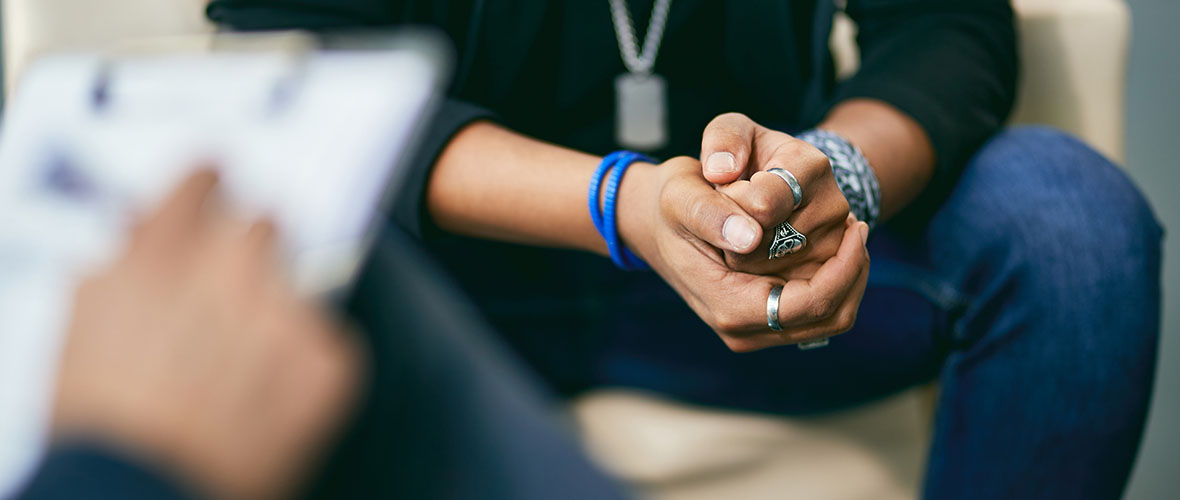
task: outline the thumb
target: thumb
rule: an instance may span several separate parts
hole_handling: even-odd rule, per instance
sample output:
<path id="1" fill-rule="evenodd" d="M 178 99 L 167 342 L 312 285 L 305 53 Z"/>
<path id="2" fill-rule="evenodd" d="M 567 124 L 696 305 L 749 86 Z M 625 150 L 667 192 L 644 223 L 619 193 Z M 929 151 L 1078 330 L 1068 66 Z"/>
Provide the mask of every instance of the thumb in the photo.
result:
<path id="1" fill-rule="evenodd" d="M 744 254 L 754 251 L 758 246 L 762 238 L 762 227 L 734 201 L 698 177 L 698 183 L 693 183 L 693 187 L 686 191 L 685 201 L 673 215 L 681 226 L 694 236 L 718 249 L 733 251 Z"/>
<path id="2" fill-rule="evenodd" d="M 757 124 L 746 116 L 739 113 L 726 113 L 716 117 L 706 127 L 702 136 L 701 161 L 705 178 L 715 184 L 727 184 L 740 179 L 747 170 L 755 135 Z"/>

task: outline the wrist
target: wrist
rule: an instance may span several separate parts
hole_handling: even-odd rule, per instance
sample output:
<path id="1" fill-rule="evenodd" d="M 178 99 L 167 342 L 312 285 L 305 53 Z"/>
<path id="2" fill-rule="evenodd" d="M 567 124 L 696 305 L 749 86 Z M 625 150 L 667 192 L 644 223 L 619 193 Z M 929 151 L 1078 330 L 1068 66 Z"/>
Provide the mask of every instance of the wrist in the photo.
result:
<path id="1" fill-rule="evenodd" d="M 812 129 L 801 134 L 798 138 L 811 144 L 829 158 L 831 169 L 831 174 L 835 179 L 837 186 L 849 204 L 850 210 L 858 219 L 865 222 L 872 228 L 879 218 L 881 193 L 879 182 L 867 159 L 859 148 L 843 137 L 833 132 L 821 129 Z"/>
<path id="2" fill-rule="evenodd" d="M 652 256 L 649 243 L 652 238 L 655 215 L 653 208 L 658 206 L 658 166 L 652 163 L 636 162 L 626 172 L 620 184 L 618 201 L 617 220 L 619 235 L 625 247 L 650 264 Z"/>

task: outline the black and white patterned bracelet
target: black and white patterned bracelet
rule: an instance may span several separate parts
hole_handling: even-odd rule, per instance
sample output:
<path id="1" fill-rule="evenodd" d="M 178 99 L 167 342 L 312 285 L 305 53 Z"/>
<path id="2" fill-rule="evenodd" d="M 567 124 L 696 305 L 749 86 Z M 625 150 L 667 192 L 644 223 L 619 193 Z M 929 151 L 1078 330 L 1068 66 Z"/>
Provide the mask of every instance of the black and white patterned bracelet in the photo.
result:
<path id="1" fill-rule="evenodd" d="M 845 196 L 850 206 L 850 210 L 858 219 L 867 223 L 871 229 L 875 227 L 879 217 L 881 196 L 879 182 L 868 161 L 860 150 L 842 137 L 832 132 L 819 129 L 812 129 L 799 134 L 795 137 L 811 144 L 828 156 L 839 188 Z"/>

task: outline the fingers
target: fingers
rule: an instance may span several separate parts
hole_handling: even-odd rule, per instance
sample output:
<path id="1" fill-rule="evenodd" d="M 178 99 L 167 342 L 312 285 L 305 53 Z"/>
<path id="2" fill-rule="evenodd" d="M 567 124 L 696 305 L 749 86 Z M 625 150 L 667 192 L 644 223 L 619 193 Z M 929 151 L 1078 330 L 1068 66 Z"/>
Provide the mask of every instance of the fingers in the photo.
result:
<path id="1" fill-rule="evenodd" d="M 276 229 L 273 223 L 266 219 L 251 221 L 242 218 L 218 197 L 218 177 L 213 170 L 201 169 L 188 176 L 133 232 L 129 251 L 121 257 L 121 261 L 142 263 L 141 269 L 151 274 L 155 279 L 168 280 L 179 279 L 177 274 L 190 273 L 205 281 L 215 282 L 236 297 L 246 297 L 259 291 L 259 286 L 279 276 L 277 257 Z"/>
<path id="2" fill-rule="evenodd" d="M 201 169 L 194 172 L 181 183 L 163 203 L 152 218 L 152 222 L 164 226 L 172 227 L 192 222 L 198 218 L 205 203 L 212 194 L 218 182 L 217 174 L 213 170 Z"/>
<path id="3" fill-rule="evenodd" d="M 738 113 L 726 113 L 715 118 L 708 124 L 702 136 L 701 161 L 705 178 L 716 185 L 728 184 L 747 177 L 750 173 L 777 168 L 781 168 L 793 173 L 803 187 L 805 204 L 809 186 L 830 174 L 830 163 L 825 154 L 806 142 L 796 139 L 787 134 L 762 127 L 745 115 Z"/>
<path id="4" fill-rule="evenodd" d="M 276 252 L 277 231 L 274 222 L 268 218 L 265 218 L 255 221 L 248 231 L 246 238 L 246 250 L 253 254 L 254 257 L 264 259 L 274 255 Z"/>
<path id="5" fill-rule="evenodd" d="M 867 282 L 870 272 L 870 265 L 866 253 L 866 263 L 857 282 L 854 286 L 850 297 L 846 299 L 845 304 L 837 315 L 834 334 L 841 334 L 851 330 L 855 324 L 858 310 L 866 290 Z M 867 232 L 868 225 L 861 222 L 859 231 Z"/>
<path id="6" fill-rule="evenodd" d="M 680 178 L 679 187 L 665 191 L 665 196 L 675 196 L 679 199 L 664 201 L 660 205 L 671 212 L 666 215 L 695 237 L 719 249 L 745 253 L 756 249 L 762 238 L 762 230 L 759 223 L 743 211 L 741 207 L 731 199 L 718 191 L 694 173 Z"/>
<path id="7" fill-rule="evenodd" d="M 219 218 L 217 234 L 211 239 L 208 254 L 224 260 L 224 264 L 210 262 L 214 265 L 225 265 L 224 269 L 214 278 L 220 277 L 224 286 L 245 301 L 253 300 L 262 291 L 276 288 L 283 289 L 289 286 L 286 282 L 279 266 L 277 247 L 277 232 L 273 223 L 267 219 L 261 219 L 249 222 L 227 214 Z"/>
<path id="8" fill-rule="evenodd" d="M 752 163 L 757 166 L 756 170 L 763 171 L 779 168 L 789 171 L 794 175 L 802 187 L 804 196 L 802 202 L 805 206 L 810 200 L 808 195 L 813 192 L 812 188 L 822 179 L 831 175 L 831 162 L 824 153 L 810 144 L 780 132 L 770 131 L 759 138 L 759 145 L 752 158 Z"/>
<path id="9" fill-rule="evenodd" d="M 772 173 L 764 172 L 755 172 L 748 182 L 737 182 L 719 187 L 718 190 L 730 197 L 747 213 L 755 219 L 762 227 L 767 228 L 775 226 L 787 220 L 794 208 L 794 196 L 788 184 L 783 179 Z"/>
<path id="10" fill-rule="evenodd" d="M 215 193 L 218 181 L 216 173 L 208 169 L 201 169 L 189 176 L 143 221 L 139 223 L 133 234 L 131 254 L 167 255 L 184 247 L 183 240 L 192 237 L 200 232 L 204 221 L 204 212 L 207 202 Z"/>
<path id="11" fill-rule="evenodd" d="M 705 128 L 702 139 L 701 161 L 706 179 L 715 184 L 726 184 L 740 179 L 747 169 L 750 159 L 755 136 L 759 126 L 743 114 L 737 113 L 726 113 L 716 117 Z"/>
<path id="12" fill-rule="evenodd" d="M 743 352 L 788 344 L 794 344 L 825 339 L 848 332 L 854 327 L 861 301 L 865 292 L 870 268 L 866 265 L 861 271 L 852 289 L 852 293 L 844 299 L 835 313 L 828 319 L 804 325 L 789 327 L 784 327 L 782 331 L 765 331 L 746 336 L 736 343 L 745 348 Z"/>
<path id="13" fill-rule="evenodd" d="M 836 256 L 824 263 L 810 280 L 795 280 L 787 282 L 780 298 L 779 320 L 785 326 L 796 326 L 828 320 L 839 311 L 847 298 L 852 296 L 861 278 L 861 273 L 868 267 L 869 259 L 863 236 L 867 234 L 867 225 L 862 222 L 857 222 L 848 227 Z"/>
<path id="14" fill-rule="evenodd" d="M 776 174 L 768 172 L 756 172 L 749 181 L 739 181 L 716 188 L 732 199 L 747 213 L 756 219 L 763 229 L 763 238 L 758 248 L 747 254 L 728 252 L 724 255 L 727 266 L 736 271 L 767 275 L 774 274 L 787 279 L 810 278 L 821 264 L 836 254 L 845 231 L 844 219 L 848 216 L 848 202 L 835 185 L 815 187 L 810 205 L 796 210 L 792 207 L 794 199 L 789 184 Z M 786 220 L 807 238 L 806 246 L 788 257 L 767 259 L 776 227 Z"/>
<path id="15" fill-rule="evenodd" d="M 867 224 L 854 222 L 849 225 L 837 256 L 825 263 L 810 280 L 794 280 L 783 283 L 781 279 L 756 277 L 740 273 L 733 273 L 737 280 L 754 278 L 745 283 L 721 282 L 718 286 L 727 290 L 726 309 L 711 312 L 707 321 L 719 334 L 728 347 L 735 352 L 748 352 L 765 348 L 825 338 L 843 333 L 852 328 L 867 282 L 869 271 L 869 261 L 862 237 L 862 230 L 867 233 Z M 779 318 L 783 331 L 771 331 L 766 323 L 766 297 L 774 286 L 784 286 L 779 302 Z"/>

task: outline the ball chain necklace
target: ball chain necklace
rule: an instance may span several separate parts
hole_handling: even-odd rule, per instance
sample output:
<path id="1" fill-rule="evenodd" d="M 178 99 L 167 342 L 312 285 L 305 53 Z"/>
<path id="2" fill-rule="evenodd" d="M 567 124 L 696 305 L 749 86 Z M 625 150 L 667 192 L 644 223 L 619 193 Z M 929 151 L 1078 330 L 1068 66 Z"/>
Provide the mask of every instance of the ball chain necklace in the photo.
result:
<path id="1" fill-rule="evenodd" d="M 616 118 L 615 131 L 616 141 L 623 147 L 640 151 L 653 151 L 662 148 L 668 142 L 666 83 L 665 79 L 652 71 L 664 32 L 671 0 L 655 0 L 648 28 L 645 35 L 642 52 L 640 52 L 632 20 L 624 0 L 609 0 L 613 23 L 624 65 L 628 71 L 615 79 L 616 101 Z"/>

